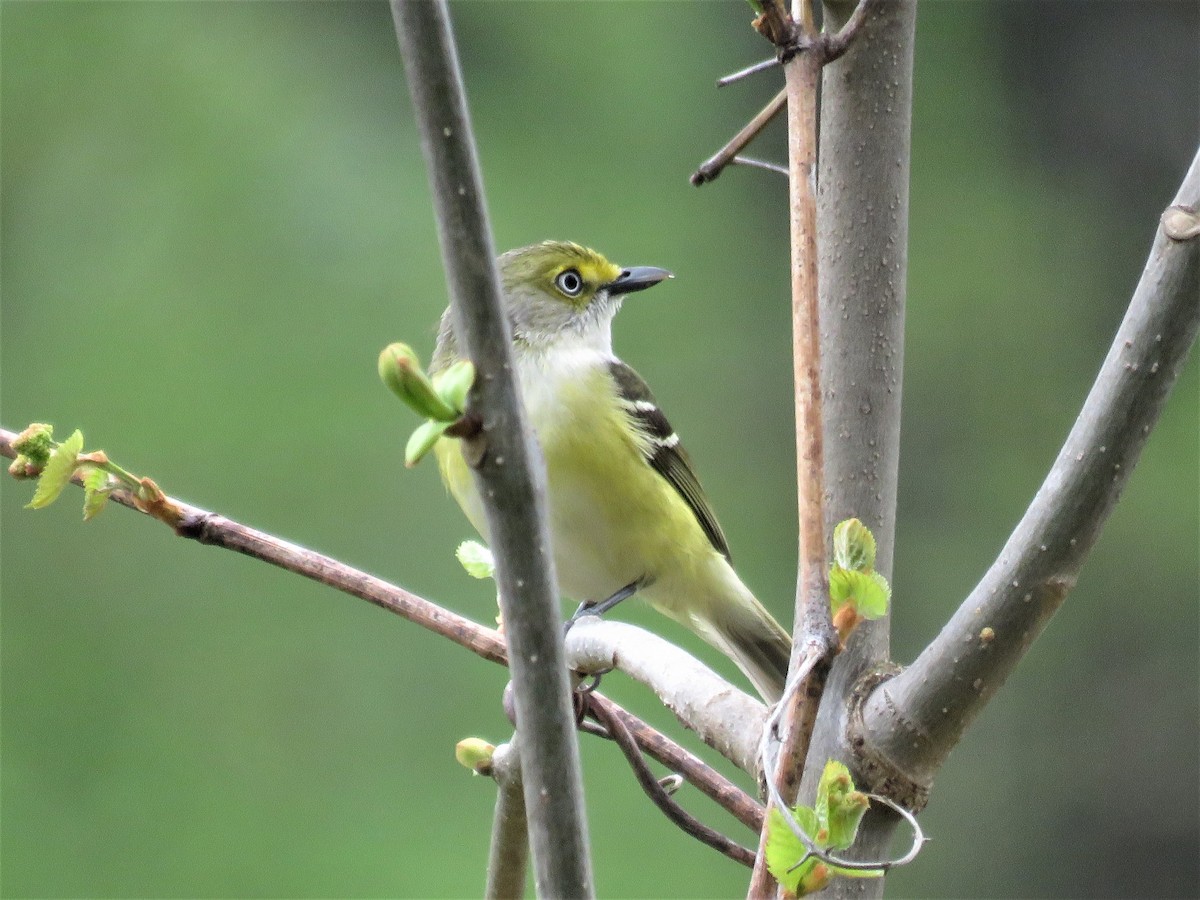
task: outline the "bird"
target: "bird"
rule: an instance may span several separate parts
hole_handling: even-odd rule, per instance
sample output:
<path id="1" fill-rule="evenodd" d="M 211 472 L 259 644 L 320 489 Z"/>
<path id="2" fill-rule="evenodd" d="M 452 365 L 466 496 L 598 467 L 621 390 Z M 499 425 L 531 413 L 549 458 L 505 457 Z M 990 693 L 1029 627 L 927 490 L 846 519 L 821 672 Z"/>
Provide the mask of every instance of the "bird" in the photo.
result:
<path id="1" fill-rule="evenodd" d="M 560 591 L 586 609 L 600 613 L 635 594 L 661 613 L 684 625 L 733 660 L 767 702 L 777 702 L 784 690 L 791 653 L 791 638 L 735 573 L 727 540 L 683 446 L 644 380 L 612 351 L 612 322 L 625 297 L 674 277 L 667 269 L 646 266 L 622 268 L 592 249 L 567 241 L 546 241 L 503 253 L 497 261 L 521 397 L 545 463 L 548 524 Z M 444 483 L 475 529 L 487 540 L 485 513 L 460 440 L 444 435 L 433 448 Z M 448 308 L 441 319 L 430 371 L 434 376 L 464 358 Z"/>

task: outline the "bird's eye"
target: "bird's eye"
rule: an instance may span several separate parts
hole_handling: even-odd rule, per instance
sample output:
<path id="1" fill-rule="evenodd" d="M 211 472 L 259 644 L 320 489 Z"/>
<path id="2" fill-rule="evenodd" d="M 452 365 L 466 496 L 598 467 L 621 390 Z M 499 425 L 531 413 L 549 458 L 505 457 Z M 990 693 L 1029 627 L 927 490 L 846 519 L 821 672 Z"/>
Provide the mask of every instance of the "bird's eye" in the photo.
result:
<path id="1" fill-rule="evenodd" d="M 579 273 L 574 269 L 567 269 L 560 273 L 555 279 L 555 285 L 566 297 L 576 297 L 582 292 L 583 286 L 583 281 Z"/>

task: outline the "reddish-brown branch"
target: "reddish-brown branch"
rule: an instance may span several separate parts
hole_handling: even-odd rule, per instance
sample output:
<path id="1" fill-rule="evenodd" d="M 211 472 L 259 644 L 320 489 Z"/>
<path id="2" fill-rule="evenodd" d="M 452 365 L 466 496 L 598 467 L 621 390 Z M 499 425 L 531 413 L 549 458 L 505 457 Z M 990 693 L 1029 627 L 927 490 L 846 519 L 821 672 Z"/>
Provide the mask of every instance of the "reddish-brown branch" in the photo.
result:
<path id="1" fill-rule="evenodd" d="M 174 529 L 179 536 L 242 553 L 367 601 L 446 638 L 486 660 L 507 666 L 507 652 L 502 635 L 421 597 L 322 554 L 298 546 L 228 518 L 164 495 L 165 500 L 178 509 L 179 525 Z M 694 754 L 610 700 L 597 696 L 595 700 L 606 705 L 625 725 L 645 753 L 678 774 L 753 830 L 760 829 L 763 818 L 762 806 Z M 112 493 L 111 501 L 149 516 L 153 514 L 142 508 L 130 492 L 119 488 Z M 12 445 L 18 434 L 0 428 L 0 455 L 12 459 L 17 455 Z"/>
<path id="2" fill-rule="evenodd" d="M 788 113 L 793 341 L 799 530 L 796 611 L 794 631 L 793 672 L 785 698 L 781 724 L 779 763 L 774 772 L 767 772 L 785 803 L 794 804 L 837 637 L 830 618 L 824 526 L 824 465 L 818 289 L 815 178 L 817 154 L 817 92 L 824 58 L 820 52 L 794 50 L 802 36 L 793 26 L 794 39 L 780 50 L 784 57 Z M 777 887 L 766 866 L 766 832 L 764 828 L 749 889 L 749 897 L 768 897 Z M 803 660 L 805 676 L 795 671 Z"/>
<path id="3" fill-rule="evenodd" d="M 620 716 L 616 715 L 606 704 L 594 702 L 596 698 L 588 698 L 588 712 L 606 728 L 611 738 L 622 750 L 644 792 L 667 817 L 688 835 L 717 850 L 728 857 L 748 867 L 754 864 L 755 854 L 724 835 L 701 822 L 676 803 L 646 766 L 636 741 Z"/>

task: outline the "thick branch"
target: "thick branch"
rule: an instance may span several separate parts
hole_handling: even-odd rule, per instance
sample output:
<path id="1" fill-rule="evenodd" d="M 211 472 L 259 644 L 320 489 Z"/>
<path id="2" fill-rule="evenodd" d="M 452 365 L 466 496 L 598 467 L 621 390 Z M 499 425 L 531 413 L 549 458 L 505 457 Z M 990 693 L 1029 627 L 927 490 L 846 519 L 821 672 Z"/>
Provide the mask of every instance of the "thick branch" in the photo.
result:
<path id="1" fill-rule="evenodd" d="M 1080 414 L 1050 472 L 995 563 L 944 628 L 907 671 L 875 688 L 864 708 L 862 733 L 871 756 L 914 783 L 928 783 L 966 728 L 1001 685 L 1065 598 L 1124 486 L 1182 368 L 1200 326 L 1200 236 L 1177 242 L 1160 228 L 1130 306 Z M 1200 155 L 1198 151 L 1174 203 L 1195 208 L 1200 204 Z"/>
<path id="2" fill-rule="evenodd" d="M 851 51 L 823 70 L 818 201 L 825 431 L 826 438 L 827 536 L 836 522 L 854 515 L 870 526 L 877 542 L 876 569 L 890 578 L 892 573 L 900 438 L 902 368 L 908 228 L 910 138 L 916 9 L 914 0 L 893 0 L 873 5 L 859 26 Z M 847 764 L 864 790 L 867 773 L 847 738 L 847 723 L 859 677 L 882 666 L 889 657 L 890 617 L 860 623 L 833 664 L 809 752 L 800 797 L 812 798 L 825 761 L 832 758 Z M 873 805 L 862 823 L 853 853 L 856 858 L 884 858 L 898 817 Z M 846 31 L 867 6 L 849 2 L 825 3 L 825 28 Z M 834 896 L 882 895 L 883 880 L 836 879 L 830 890 Z"/>
<path id="3" fill-rule="evenodd" d="M 660 699 L 686 727 L 696 731 L 703 741 L 750 775 L 758 776 L 758 749 L 766 714 L 764 704 L 738 690 L 686 652 L 653 634 L 629 624 L 587 616 L 578 620 L 567 633 L 566 646 L 570 668 L 588 674 L 601 674 L 615 668 L 654 690 Z"/>
<path id="4" fill-rule="evenodd" d="M 496 577 L 506 629 L 522 745 L 523 777 L 538 893 L 542 896 L 588 897 L 595 893 L 588 850 L 581 771 L 562 641 L 558 595 L 545 513 L 544 471 L 519 399 L 508 323 L 503 311 L 479 168 L 445 1 L 393 0 L 392 9 L 432 185 L 441 247 L 448 277 L 456 332 L 478 372 L 467 409 L 481 420 L 481 453 L 475 476 L 485 507 L 489 541 L 497 561 Z"/>

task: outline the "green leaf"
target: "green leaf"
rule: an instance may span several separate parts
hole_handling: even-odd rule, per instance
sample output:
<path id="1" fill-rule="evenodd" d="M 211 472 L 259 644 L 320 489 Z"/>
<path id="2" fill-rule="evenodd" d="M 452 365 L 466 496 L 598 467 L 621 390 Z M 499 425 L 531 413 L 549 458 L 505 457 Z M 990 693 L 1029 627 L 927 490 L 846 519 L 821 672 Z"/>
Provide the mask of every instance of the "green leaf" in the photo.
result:
<path id="1" fill-rule="evenodd" d="M 43 508 L 53 503 L 70 481 L 72 475 L 77 467 L 77 460 L 83 446 L 83 436 L 77 429 L 69 438 L 53 450 L 43 472 L 39 479 L 34 495 L 27 508 L 36 509 Z"/>
<path id="2" fill-rule="evenodd" d="M 433 378 L 433 386 L 446 405 L 456 413 L 456 418 L 460 417 L 465 410 L 467 395 L 475 380 L 475 367 L 469 360 L 460 360 Z"/>
<path id="3" fill-rule="evenodd" d="M 430 451 L 440 438 L 445 430 L 453 423 L 445 421 L 435 421 L 431 419 L 426 421 L 414 431 L 407 442 L 405 454 L 405 465 L 409 468 L 413 467 Z"/>
<path id="4" fill-rule="evenodd" d="M 99 468 L 93 467 L 88 467 L 83 478 L 83 482 L 85 493 L 84 497 L 83 514 L 84 521 L 88 521 L 95 517 L 102 510 L 110 496 L 111 490 L 110 480 L 107 472 Z"/>
<path id="5" fill-rule="evenodd" d="M 494 557 L 489 548 L 476 541 L 468 540 L 460 544 L 456 551 L 456 557 L 468 574 L 477 579 L 493 578 L 495 567 Z"/>
<path id="6" fill-rule="evenodd" d="M 871 586 L 864 590 L 859 600 L 858 612 L 866 619 L 878 619 L 887 613 L 891 596 L 891 588 L 886 578 L 877 572 L 872 571 L 868 574 Z"/>
<path id="7" fill-rule="evenodd" d="M 835 564 L 850 570 L 873 570 L 876 554 L 876 543 L 871 531 L 856 518 L 841 521 L 834 529 L 834 552 Z"/>
<path id="8" fill-rule="evenodd" d="M 865 619 L 876 619 L 886 614 L 891 593 L 886 578 L 873 571 L 851 570 L 836 564 L 831 569 L 829 577 L 830 596 L 834 613 L 847 603 L 853 604 L 854 609 Z"/>
<path id="9" fill-rule="evenodd" d="M 804 843 L 794 834 L 780 811 L 772 806 L 769 817 L 766 851 L 768 869 L 778 882 L 788 891 L 799 896 L 801 884 L 811 875 L 818 860 L 811 858 L 797 866 L 807 853 Z M 812 808 L 801 806 L 792 810 L 793 815 L 803 831 L 814 840 L 818 830 L 816 815 Z"/>

